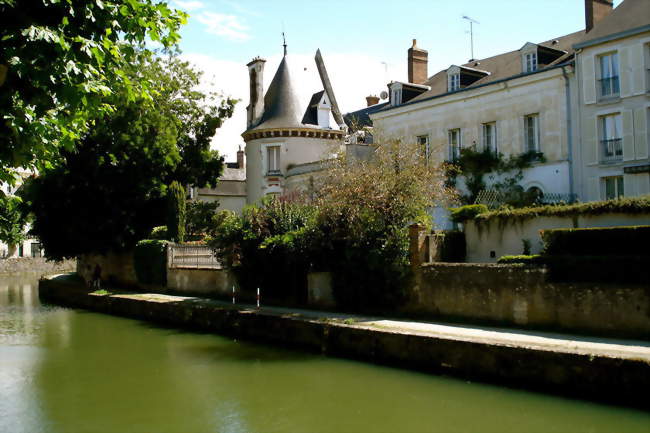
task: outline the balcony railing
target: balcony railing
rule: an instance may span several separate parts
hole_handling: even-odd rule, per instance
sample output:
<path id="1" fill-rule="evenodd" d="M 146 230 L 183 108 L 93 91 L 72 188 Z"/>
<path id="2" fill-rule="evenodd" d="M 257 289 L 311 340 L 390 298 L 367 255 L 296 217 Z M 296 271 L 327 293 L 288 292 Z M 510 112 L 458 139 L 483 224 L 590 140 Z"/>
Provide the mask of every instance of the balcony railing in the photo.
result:
<path id="1" fill-rule="evenodd" d="M 618 138 L 613 139 L 601 140 L 602 158 L 602 162 L 608 162 L 621 160 L 623 156 L 622 139 Z"/>
<path id="2" fill-rule="evenodd" d="M 610 77 L 599 79 L 600 97 L 605 98 L 614 97 L 618 96 L 620 92 L 619 77 L 617 76 Z"/>

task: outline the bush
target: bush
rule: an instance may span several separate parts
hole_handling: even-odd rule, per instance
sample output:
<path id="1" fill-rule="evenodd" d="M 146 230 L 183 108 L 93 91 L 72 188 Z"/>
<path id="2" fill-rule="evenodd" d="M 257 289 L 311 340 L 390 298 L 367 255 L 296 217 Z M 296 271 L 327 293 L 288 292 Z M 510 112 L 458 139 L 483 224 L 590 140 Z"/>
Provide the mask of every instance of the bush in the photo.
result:
<path id="1" fill-rule="evenodd" d="M 650 285 L 650 274 L 647 269 L 650 259 L 649 255 L 643 256 L 548 256 L 541 258 L 549 271 L 550 280 L 561 282 L 625 283 Z"/>
<path id="2" fill-rule="evenodd" d="M 450 217 L 452 221 L 457 223 L 461 223 L 474 218 L 478 215 L 483 213 L 488 212 L 487 206 L 482 204 L 473 204 L 471 205 L 467 205 L 456 208 L 451 208 L 449 209 L 451 213 Z"/>
<path id="3" fill-rule="evenodd" d="M 173 181 L 170 186 L 167 193 L 168 206 L 167 219 L 167 228 L 170 239 L 180 243 L 184 241 L 185 233 L 186 206 L 185 197 L 185 189 L 177 181 Z"/>
<path id="4" fill-rule="evenodd" d="M 218 201 L 213 202 L 195 201 L 188 201 L 186 204 L 186 215 L 185 232 L 188 237 L 194 240 L 199 240 L 210 230 L 216 211 L 219 205 Z"/>
<path id="5" fill-rule="evenodd" d="M 637 256 L 650 255 L 648 248 L 650 244 L 650 226 L 630 226 L 624 227 L 588 228 L 542 230 L 540 234 L 545 245 L 543 253 L 550 256 L 566 255 L 585 256 L 607 255 L 612 256 Z"/>
<path id="6" fill-rule="evenodd" d="M 498 264 L 520 264 L 539 265 L 544 263 L 542 256 L 538 255 L 507 255 L 499 258 L 497 261 Z"/>
<path id="7" fill-rule="evenodd" d="M 169 240 L 168 231 L 167 227 L 165 226 L 158 226 L 153 228 L 150 234 L 150 238 L 152 239 L 159 240 Z"/>
<path id="8" fill-rule="evenodd" d="M 460 263 L 465 261 L 466 257 L 466 241 L 464 232 L 458 231 L 447 231 L 442 234 L 441 259 L 442 262 Z"/>
<path id="9" fill-rule="evenodd" d="M 161 240 L 142 240 L 136 244 L 134 251 L 134 265 L 137 278 L 140 283 L 147 284 L 166 285 L 167 271 L 167 252 L 168 242 Z"/>

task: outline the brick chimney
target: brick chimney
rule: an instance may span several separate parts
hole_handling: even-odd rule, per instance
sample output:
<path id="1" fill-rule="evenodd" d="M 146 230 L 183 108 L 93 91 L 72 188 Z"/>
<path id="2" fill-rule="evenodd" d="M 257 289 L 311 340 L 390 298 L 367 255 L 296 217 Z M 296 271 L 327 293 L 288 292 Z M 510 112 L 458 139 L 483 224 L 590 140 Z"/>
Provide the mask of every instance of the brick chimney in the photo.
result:
<path id="1" fill-rule="evenodd" d="M 241 146 L 239 146 L 239 148 L 237 152 L 237 164 L 239 169 L 241 169 L 245 168 L 245 165 L 244 152 L 241 148 Z"/>
<path id="2" fill-rule="evenodd" d="M 370 95 L 366 97 L 367 105 L 369 107 L 373 105 L 375 105 L 379 103 L 380 99 L 378 96 L 372 95 Z"/>
<path id="3" fill-rule="evenodd" d="M 263 76 L 265 60 L 259 57 L 255 57 L 252 61 L 247 64 L 249 70 L 250 86 L 250 102 L 247 108 L 247 128 L 250 128 L 256 124 L 261 118 L 264 112 Z"/>
<path id="4" fill-rule="evenodd" d="M 588 32 L 602 19 L 610 13 L 613 9 L 613 0 L 585 0 L 585 18 L 586 32 Z"/>
<path id="5" fill-rule="evenodd" d="M 420 84 L 424 83 L 428 78 L 428 51 L 421 49 L 416 46 L 416 39 L 413 39 L 412 47 L 408 51 L 408 83 Z"/>

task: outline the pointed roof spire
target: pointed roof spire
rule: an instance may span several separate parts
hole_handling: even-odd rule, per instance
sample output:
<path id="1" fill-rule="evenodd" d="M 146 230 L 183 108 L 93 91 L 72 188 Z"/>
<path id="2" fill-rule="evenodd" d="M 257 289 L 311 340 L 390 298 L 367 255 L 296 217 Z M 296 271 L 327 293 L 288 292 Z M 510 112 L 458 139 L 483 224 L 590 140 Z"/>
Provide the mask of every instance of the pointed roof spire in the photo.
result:
<path id="1" fill-rule="evenodd" d="M 286 41 L 285 34 L 286 33 L 282 32 L 283 42 L 284 52 L 284 56 L 288 55 L 287 54 L 287 46 Z"/>

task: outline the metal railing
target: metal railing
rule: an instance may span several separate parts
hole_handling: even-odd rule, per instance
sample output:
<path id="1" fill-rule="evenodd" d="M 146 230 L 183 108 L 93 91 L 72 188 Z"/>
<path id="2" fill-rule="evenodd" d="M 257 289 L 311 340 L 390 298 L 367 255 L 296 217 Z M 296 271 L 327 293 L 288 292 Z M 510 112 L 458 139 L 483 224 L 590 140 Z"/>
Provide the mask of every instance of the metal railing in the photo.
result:
<path id="1" fill-rule="evenodd" d="M 518 191 L 509 192 L 509 193 L 493 190 L 481 190 L 475 200 L 475 204 L 484 204 L 490 209 L 495 209 L 505 204 L 517 202 L 530 206 L 536 205 L 555 204 L 569 204 L 577 201 L 577 194 L 561 193 L 555 193 L 549 192 L 534 194 L 532 192 Z"/>
<path id="2" fill-rule="evenodd" d="M 602 157 L 602 161 L 604 162 L 621 160 L 623 156 L 622 140 L 620 137 L 615 139 L 601 140 Z"/>
<path id="3" fill-rule="evenodd" d="M 211 248 L 205 245 L 192 245 L 170 244 L 169 247 L 169 268 L 185 268 L 208 269 L 220 269 L 223 268 Z"/>

